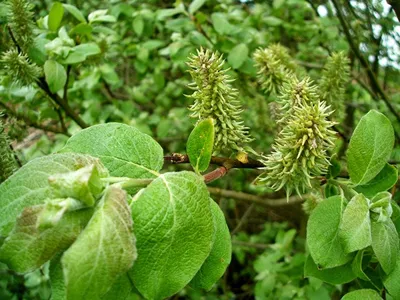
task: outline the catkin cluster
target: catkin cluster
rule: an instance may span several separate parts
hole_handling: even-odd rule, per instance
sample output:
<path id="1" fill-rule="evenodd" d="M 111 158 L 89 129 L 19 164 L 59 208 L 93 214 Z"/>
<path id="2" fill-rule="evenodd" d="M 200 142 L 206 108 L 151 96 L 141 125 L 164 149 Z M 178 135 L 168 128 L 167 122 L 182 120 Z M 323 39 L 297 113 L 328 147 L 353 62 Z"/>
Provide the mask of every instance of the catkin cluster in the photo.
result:
<path id="1" fill-rule="evenodd" d="M 191 116 L 202 120 L 208 118 L 213 118 L 215 130 L 214 149 L 217 152 L 226 149 L 235 149 L 243 152 L 242 145 L 251 141 L 248 131 L 248 128 L 244 126 L 240 115 L 242 111 L 238 99 L 238 91 L 231 86 L 232 79 L 226 74 L 228 70 L 223 69 L 224 61 L 221 54 L 211 52 L 210 50 L 199 49 L 196 55 L 192 55 L 189 59 L 188 65 L 190 69 L 189 71 L 194 81 L 188 86 L 195 91 L 189 97 L 194 100 L 194 104 L 188 108 L 193 112 Z"/>
<path id="2" fill-rule="evenodd" d="M 41 74 L 41 68 L 36 65 L 37 64 L 32 63 L 27 55 L 23 53 L 18 53 L 18 50 L 14 48 L 7 51 L 3 53 L 0 59 L 0 62 L 3 66 L 4 70 L 8 75 L 12 76 L 15 82 L 22 85 L 29 85 L 36 81 Z"/>
<path id="3" fill-rule="evenodd" d="M 288 196 L 294 191 L 300 194 L 312 187 L 312 179 L 316 176 L 326 173 L 330 164 L 327 151 L 334 146 L 334 142 L 335 132 L 330 128 L 335 124 L 328 119 L 332 112 L 329 107 L 323 102 L 319 101 L 316 89 L 309 78 L 299 81 L 294 75 L 281 91 L 280 99 L 281 107 L 281 113 L 279 122 L 283 124 L 281 132 L 278 135 L 272 148 L 272 153 L 264 157 L 263 162 L 265 166 L 263 169 L 265 172 L 256 179 L 256 183 L 266 185 L 275 190 L 279 190 L 285 187 Z"/>

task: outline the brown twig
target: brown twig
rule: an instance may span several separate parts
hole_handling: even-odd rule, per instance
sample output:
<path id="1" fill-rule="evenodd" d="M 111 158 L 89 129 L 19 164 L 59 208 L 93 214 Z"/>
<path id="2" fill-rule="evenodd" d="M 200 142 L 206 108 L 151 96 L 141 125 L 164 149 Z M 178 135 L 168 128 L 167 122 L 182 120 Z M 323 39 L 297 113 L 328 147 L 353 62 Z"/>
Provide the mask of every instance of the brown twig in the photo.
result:
<path id="1" fill-rule="evenodd" d="M 248 202 L 267 207 L 277 207 L 297 204 L 303 202 L 304 200 L 302 197 L 307 197 L 307 195 L 299 196 L 292 196 L 287 199 L 287 198 L 272 199 L 265 196 L 256 195 L 240 192 L 229 190 L 212 187 L 208 187 L 210 194 L 233 199 L 240 200 Z"/>
<path id="2" fill-rule="evenodd" d="M 340 8 L 337 0 L 331 0 L 335 8 L 337 16 L 338 17 L 344 33 L 349 44 L 351 49 L 358 59 L 365 70 L 368 76 L 371 86 L 375 93 L 379 95 L 386 105 L 390 111 L 395 117 L 400 124 L 400 116 L 396 110 L 392 105 L 388 97 L 380 85 L 367 60 L 362 54 L 357 46 L 354 41 L 350 33 L 350 28 L 345 19 L 342 12 L 341 8 Z M 395 131 L 396 137 L 400 142 L 400 135 Z"/>
<path id="3" fill-rule="evenodd" d="M 231 232 L 231 236 L 235 235 L 242 227 L 247 221 L 248 218 L 253 210 L 255 206 L 255 205 L 253 202 L 247 209 L 236 226 Z"/>

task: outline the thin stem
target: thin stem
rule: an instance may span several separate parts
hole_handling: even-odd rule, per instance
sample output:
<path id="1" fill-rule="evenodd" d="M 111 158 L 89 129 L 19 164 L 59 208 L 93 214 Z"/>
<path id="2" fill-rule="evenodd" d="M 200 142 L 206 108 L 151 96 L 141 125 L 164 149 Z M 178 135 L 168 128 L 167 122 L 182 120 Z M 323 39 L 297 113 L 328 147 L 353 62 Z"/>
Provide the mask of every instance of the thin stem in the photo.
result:
<path id="1" fill-rule="evenodd" d="M 238 223 L 236 227 L 232 230 L 231 235 L 232 236 L 236 234 L 242 227 L 247 221 L 248 218 L 253 210 L 255 206 L 255 205 L 253 202 L 247 209 Z"/>
<path id="2" fill-rule="evenodd" d="M 72 68 L 70 64 L 69 66 L 68 64 L 66 72 L 67 76 L 65 86 L 64 84 L 63 97 L 63 101 L 66 103 L 68 103 L 68 88 L 70 75 L 71 69 Z"/>
<path id="3" fill-rule="evenodd" d="M 135 187 L 145 187 L 151 183 L 154 179 L 140 179 L 125 177 L 109 177 L 107 178 L 103 178 L 102 181 L 112 184 L 120 184 L 121 188 L 125 189 Z"/>

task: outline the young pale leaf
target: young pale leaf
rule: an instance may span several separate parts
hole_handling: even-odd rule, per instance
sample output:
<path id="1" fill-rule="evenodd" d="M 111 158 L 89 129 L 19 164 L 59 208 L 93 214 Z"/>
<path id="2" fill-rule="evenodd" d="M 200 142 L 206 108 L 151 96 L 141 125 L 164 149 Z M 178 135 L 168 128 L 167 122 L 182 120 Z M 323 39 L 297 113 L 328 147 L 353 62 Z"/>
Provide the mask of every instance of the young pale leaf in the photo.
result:
<path id="1" fill-rule="evenodd" d="M 38 158 L 29 162 L 21 168 L 3 183 L 0 186 L 0 236 L 6 236 L 14 226 L 17 217 L 25 207 L 42 204 L 48 199 L 53 199 L 57 197 L 54 194 L 54 189 L 49 185 L 48 180 L 49 176 L 56 174 L 66 173 L 77 170 L 85 166 L 95 164 L 101 174 L 101 177 L 107 176 L 107 170 L 101 164 L 99 159 L 86 155 L 71 153 L 55 154 Z"/>
<path id="2" fill-rule="evenodd" d="M 348 169 L 350 177 L 353 183 L 360 185 L 366 184 L 377 175 L 382 170 L 390 156 L 394 142 L 394 132 L 390 120 L 382 114 L 372 109 L 369 113 L 362 117 L 353 134 L 350 141 L 347 153 Z"/>
<path id="3" fill-rule="evenodd" d="M 230 232 L 225 220 L 225 216 L 218 205 L 214 200 L 210 199 L 211 205 L 211 211 L 213 215 L 214 225 L 214 236 L 212 249 L 209 255 L 200 269 L 190 283 L 190 286 L 196 289 L 201 289 L 210 290 L 213 286 L 223 275 L 228 265 L 230 264 L 232 252 L 232 248 Z"/>
<path id="4" fill-rule="evenodd" d="M 137 129 L 128 125 L 116 123 L 108 123 L 90 127 L 79 132 L 70 138 L 61 152 L 71 152 L 86 153 L 100 158 L 110 172 L 111 176 L 137 178 L 152 178 L 156 177 L 163 164 L 163 151 L 160 145 L 148 135 L 142 133 Z"/>
<path id="5" fill-rule="evenodd" d="M 59 2 L 54 2 L 51 9 L 49 13 L 48 20 L 48 26 L 51 31 L 57 31 L 57 30 L 59 27 L 63 17 L 64 13 L 64 9 L 63 5 Z"/>
<path id="6" fill-rule="evenodd" d="M 388 292 L 393 298 L 394 299 L 400 299 L 400 279 L 399 281 L 400 275 L 400 255 L 398 255 L 394 268 L 390 274 L 384 279 L 383 283 Z"/>
<path id="7" fill-rule="evenodd" d="M 310 255 L 309 255 L 306 260 L 304 267 L 304 277 L 314 277 L 319 279 L 323 281 L 334 285 L 347 283 L 355 279 L 356 275 L 352 272 L 351 263 L 349 263 L 336 267 L 328 269 L 319 269 L 315 263 Z"/>
<path id="8" fill-rule="evenodd" d="M 51 258 L 58 252 L 64 250 L 72 244 L 85 226 L 89 220 L 93 212 L 91 209 L 86 209 L 68 213 L 64 215 L 61 221 L 55 226 L 42 231 L 37 226 L 38 218 L 46 205 L 39 205 L 25 208 L 22 213 L 18 218 L 14 229 L 6 239 L 0 249 L 0 261 L 5 263 L 13 270 L 20 273 L 26 273 L 34 270 L 38 268 Z"/>
<path id="9" fill-rule="evenodd" d="M 125 191 L 115 186 L 110 186 L 105 192 L 92 218 L 84 230 L 79 236 L 75 243 L 65 252 L 61 260 L 63 268 L 68 300 L 91 299 L 97 299 L 105 294 L 111 287 L 118 276 L 126 272 L 131 268 L 136 257 L 135 239 L 133 233 L 131 213 L 127 201 L 127 195 Z"/>
<path id="10" fill-rule="evenodd" d="M 63 66 L 57 62 L 53 60 L 47 60 L 44 65 L 44 68 L 45 78 L 51 92 L 54 93 L 58 92 L 59 90 L 63 88 L 66 83 L 66 81 L 67 77 L 66 72 Z"/>
<path id="11" fill-rule="evenodd" d="M 363 249 L 371 245 L 371 222 L 370 218 L 369 205 L 368 201 L 363 194 L 358 194 L 354 196 L 348 204 L 343 213 L 342 221 L 339 232 L 339 237 L 347 254 L 354 251 Z"/>
<path id="12" fill-rule="evenodd" d="M 211 251 L 214 227 L 210 205 L 209 194 L 202 178 L 194 173 L 186 172 L 168 173 L 161 175 L 136 196 L 131 205 L 132 215 L 135 225 L 135 233 L 137 238 L 138 258 L 129 274 L 133 281 L 135 286 L 146 299 L 164 299 L 178 292 L 190 282 L 202 265 Z"/>
<path id="13" fill-rule="evenodd" d="M 132 24 L 135 32 L 138 36 L 141 36 L 143 32 L 145 23 L 143 17 L 140 15 L 139 15 L 135 17 Z"/>
<path id="14" fill-rule="evenodd" d="M 88 56 L 96 55 L 101 53 L 101 49 L 100 48 L 96 43 L 90 42 L 91 43 L 86 43 L 78 45 L 72 48 L 68 55 L 65 59 L 61 61 L 64 64 L 74 64 L 82 62 L 86 60 Z"/>
<path id="15" fill-rule="evenodd" d="M 203 6 L 206 1 L 207 0 L 193 0 L 189 6 L 189 9 L 188 10 L 190 14 L 193 14 L 199 9 Z"/>
<path id="16" fill-rule="evenodd" d="M 307 243 L 312 257 L 316 263 L 325 268 L 331 268 L 343 265 L 353 257 L 346 253 L 342 244 L 339 238 L 339 229 L 342 217 L 343 203 L 341 196 L 333 196 L 319 203 L 312 213 L 308 221 L 307 228 Z"/>
<path id="17" fill-rule="evenodd" d="M 236 69 L 240 67 L 245 61 L 248 57 L 248 54 L 249 50 L 246 44 L 240 44 L 231 49 L 231 50 L 228 56 L 228 61 L 232 68 Z"/>
<path id="18" fill-rule="evenodd" d="M 341 300 L 358 300 L 362 299 L 367 300 L 382 300 L 382 299 L 378 293 L 374 290 L 370 289 L 361 289 L 359 290 L 353 291 L 349 293 L 347 293 L 343 298 L 342 296 Z"/>
<path id="19" fill-rule="evenodd" d="M 372 222 L 372 248 L 379 262 L 386 274 L 390 274 L 396 265 L 399 253 L 399 237 L 395 226 L 390 219 L 386 222 Z"/>
<path id="20" fill-rule="evenodd" d="M 202 172 L 206 171 L 208 167 L 210 162 L 213 149 L 214 141 L 214 126 L 213 119 L 209 118 L 198 123 L 189 136 L 187 143 L 187 151 L 189 158 L 190 162 L 192 166 L 196 172 Z"/>
<path id="21" fill-rule="evenodd" d="M 360 185 L 355 188 L 357 192 L 362 193 L 367 197 L 372 197 L 376 194 L 380 192 L 388 190 L 396 184 L 398 177 L 398 169 L 393 166 L 389 164 L 385 164 L 384 168 L 380 171 L 378 175 L 364 185 Z"/>
<path id="22" fill-rule="evenodd" d="M 68 4 L 62 4 L 65 9 L 79 21 L 83 23 L 87 23 L 86 19 L 85 18 L 79 9 L 78 10 L 75 6 Z"/>

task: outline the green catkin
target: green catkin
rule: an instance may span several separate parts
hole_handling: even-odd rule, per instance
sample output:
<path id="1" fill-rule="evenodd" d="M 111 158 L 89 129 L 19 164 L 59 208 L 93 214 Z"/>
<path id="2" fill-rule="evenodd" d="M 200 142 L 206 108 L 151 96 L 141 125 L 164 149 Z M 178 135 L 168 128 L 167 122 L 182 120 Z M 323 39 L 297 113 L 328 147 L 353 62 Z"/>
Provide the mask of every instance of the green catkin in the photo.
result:
<path id="1" fill-rule="evenodd" d="M 282 85 L 288 81 L 294 72 L 296 68 L 295 64 L 291 58 L 287 49 L 279 44 L 274 44 L 265 49 L 259 49 L 255 51 L 254 56 L 255 64 L 258 70 L 257 77 L 258 77 L 258 81 L 264 91 L 269 94 L 274 93 L 274 94 L 278 93 Z"/>
<path id="2" fill-rule="evenodd" d="M 336 123 L 329 121 L 328 117 L 332 114 L 329 106 L 324 103 L 319 101 L 316 95 L 314 86 L 309 78 L 299 81 L 294 76 L 282 91 L 280 98 L 283 109 L 290 111 L 290 115 L 286 113 L 281 115 L 280 122 L 284 123 L 283 128 L 277 137 L 272 149 L 272 153 L 263 158 L 264 168 L 264 172 L 256 179 L 256 183 L 266 185 L 276 191 L 285 187 L 288 196 L 295 190 L 299 195 L 312 187 L 312 179 L 316 176 L 326 173 L 330 164 L 329 161 L 327 151 L 334 146 L 335 132 L 330 128 Z"/>
<path id="3" fill-rule="evenodd" d="M 18 53 L 18 50 L 14 48 L 7 51 L 3 53 L 0 59 L 0 63 L 3 67 L 5 73 L 13 78 L 16 83 L 23 85 L 29 85 L 35 82 L 41 74 L 41 68 L 36 65 L 36 64 L 31 62 L 27 55 L 23 53 Z"/>
<path id="4" fill-rule="evenodd" d="M 2 123 L 0 119 L 0 183 L 4 181 L 10 176 L 11 176 L 18 167 L 17 163 L 15 159 L 14 154 L 10 148 L 10 144 L 7 136 L 5 132 L 3 123 Z"/>
<path id="5" fill-rule="evenodd" d="M 34 14 L 32 10 L 33 5 L 27 1 L 23 0 L 8 0 L 7 3 L 8 16 L 7 14 L 8 23 L 17 43 L 26 53 L 30 45 L 32 45 L 33 39 L 34 34 L 33 33 L 35 26 L 33 19 Z"/>
<path id="6" fill-rule="evenodd" d="M 331 57 L 329 57 L 326 64 L 325 64 L 321 79 L 319 82 L 319 92 L 321 100 L 326 102 L 327 104 L 331 106 L 334 111 L 333 118 L 337 119 L 341 119 L 341 115 L 343 115 L 344 107 L 344 98 L 345 90 L 344 86 L 349 80 L 349 60 L 343 52 L 333 53 Z"/>
<path id="7" fill-rule="evenodd" d="M 229 70 L 223 69 L 224 61 L 221 55 L 212 52 L 208 50 L 201 49 L 197 51 L 197 55 L 192 55 L 189 59 L 188 65 L 190 68 L 189 72 L 195 81 L 188 86 L 195 91 L 189 97 L 194 99 L 194 104 L 189 108 L 192 112 L 191 116 L 200 120 L 210 118 L 214 119 L 215 135 L 214 151 L 218 152 L 224 150 L 234 149 L 239 151 L 243 151 L 242 146 L 251 141 L 248 131 L 248 128 L 244 126 L 241 117 L 242 110 L 238 100 L 238 91 L 231 86 L 232 79 L 225 73 Z"/>

